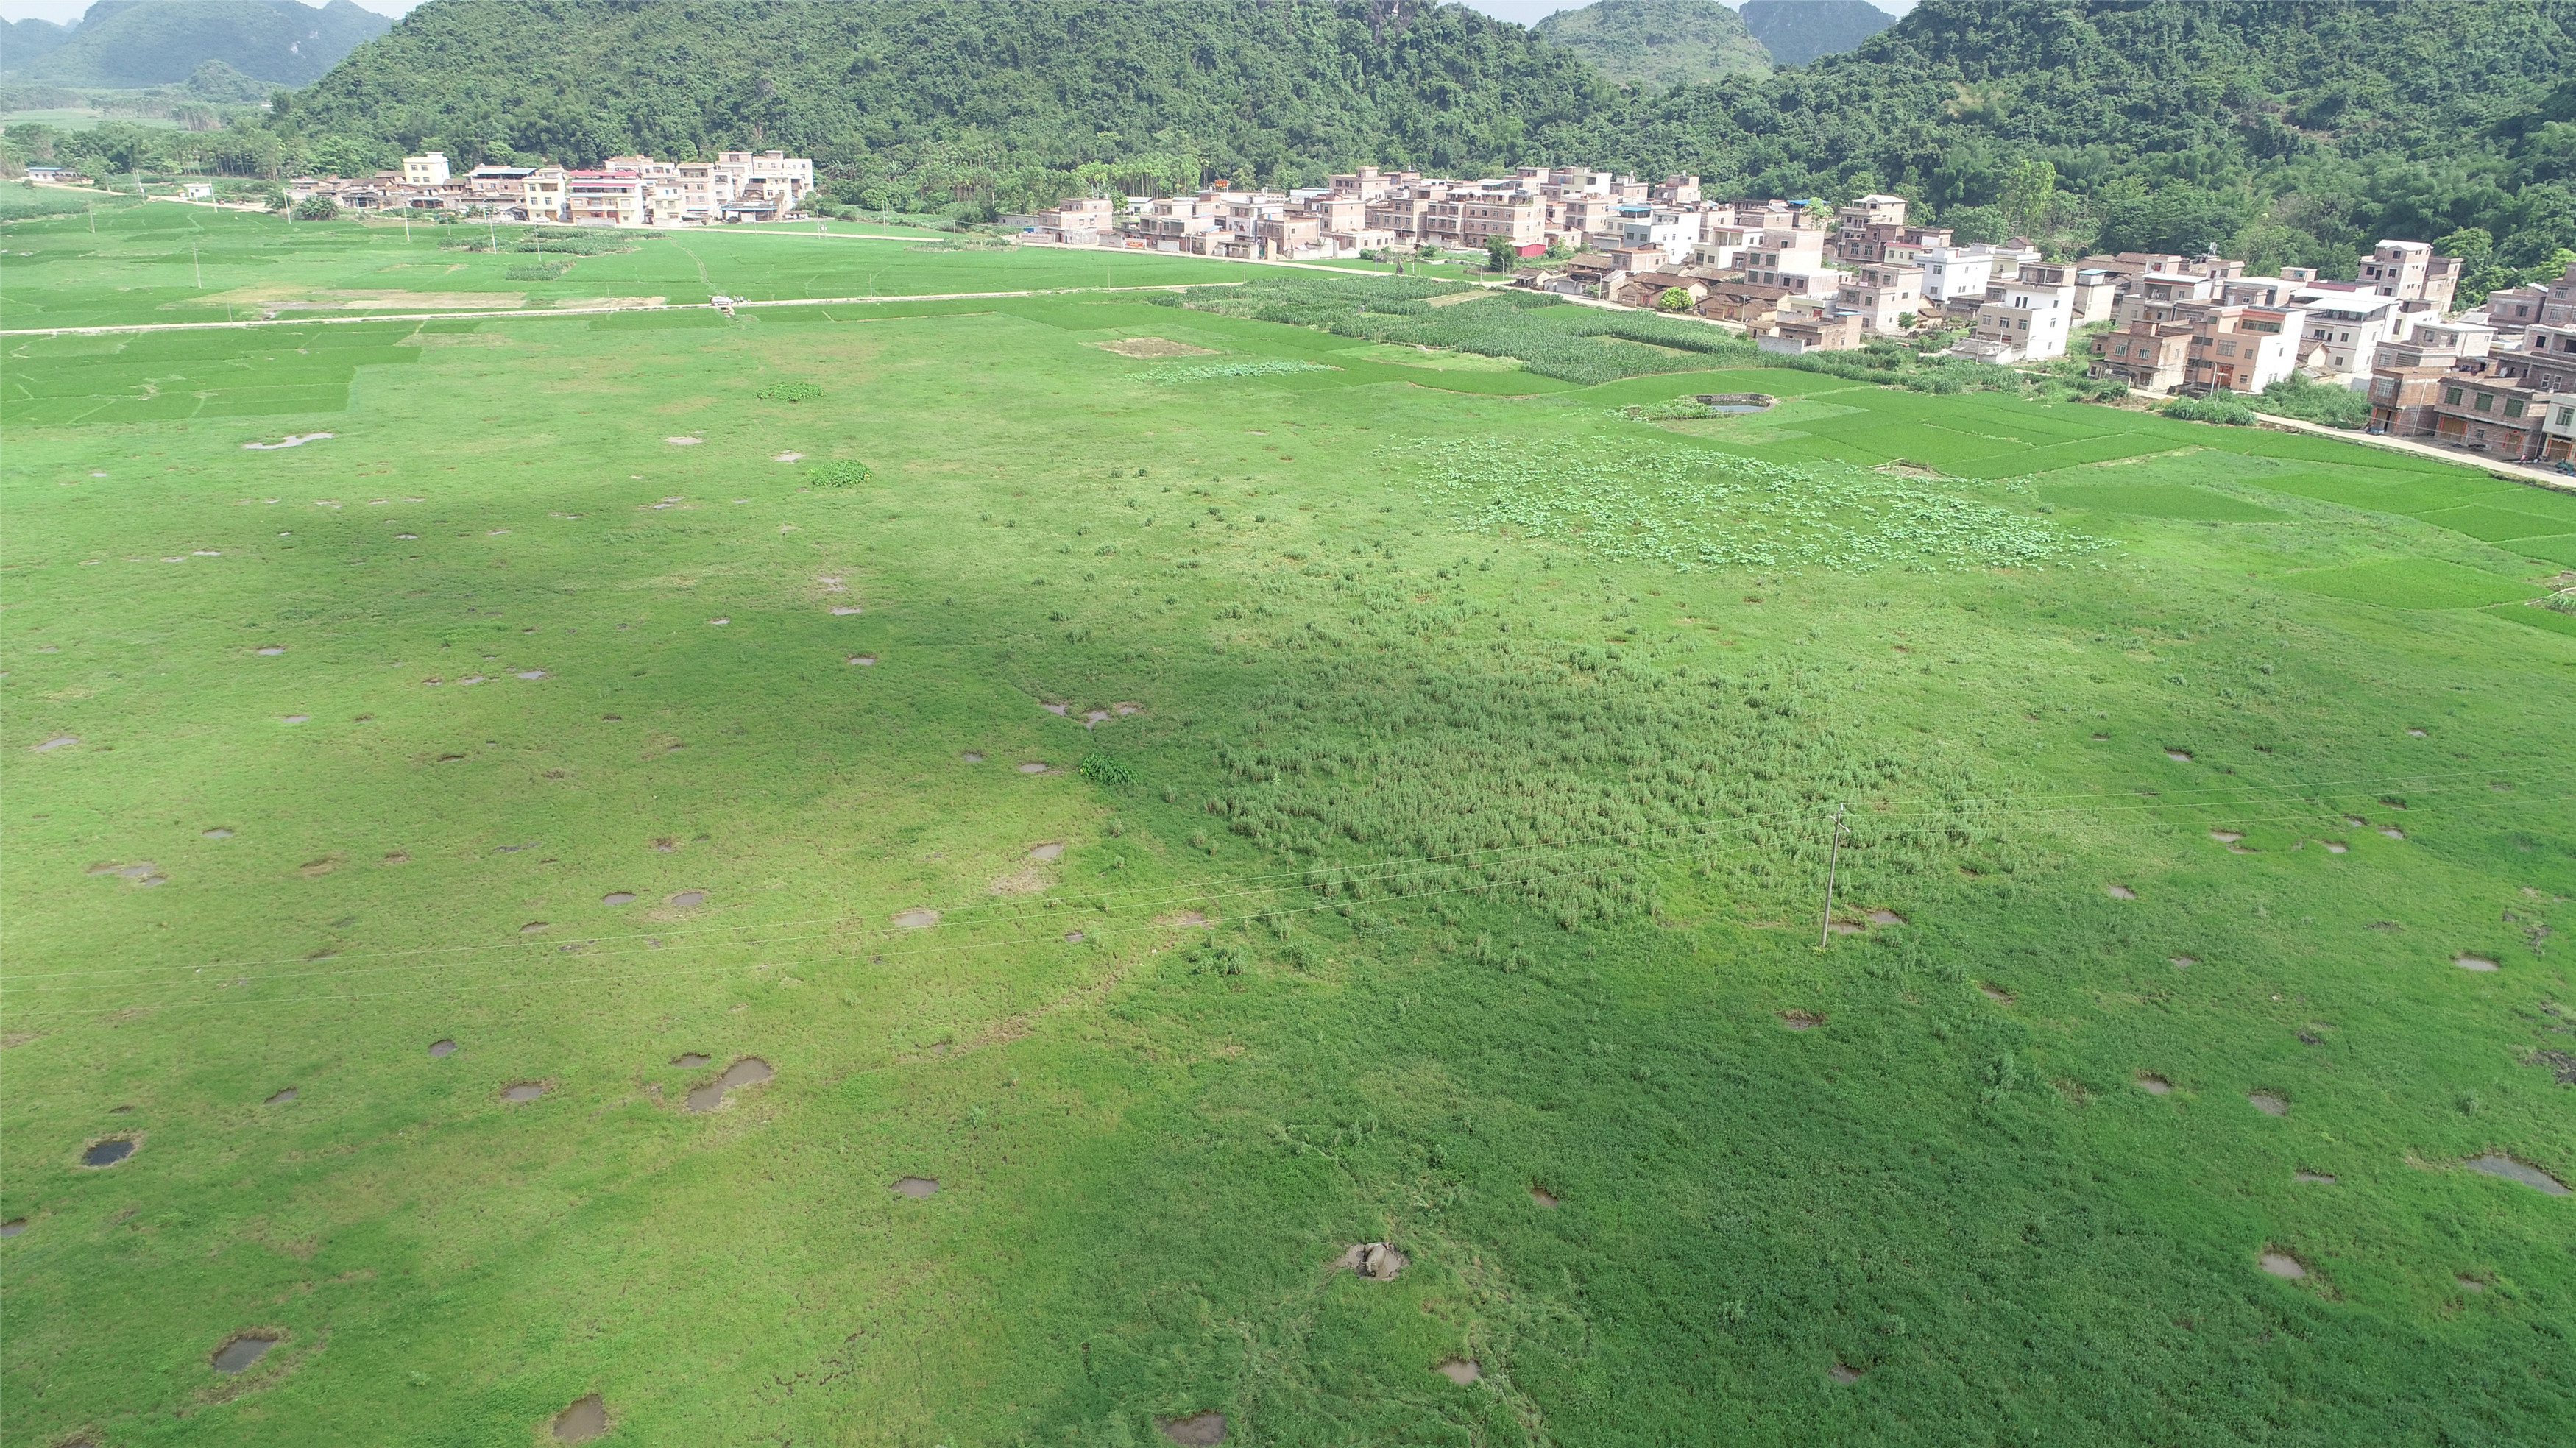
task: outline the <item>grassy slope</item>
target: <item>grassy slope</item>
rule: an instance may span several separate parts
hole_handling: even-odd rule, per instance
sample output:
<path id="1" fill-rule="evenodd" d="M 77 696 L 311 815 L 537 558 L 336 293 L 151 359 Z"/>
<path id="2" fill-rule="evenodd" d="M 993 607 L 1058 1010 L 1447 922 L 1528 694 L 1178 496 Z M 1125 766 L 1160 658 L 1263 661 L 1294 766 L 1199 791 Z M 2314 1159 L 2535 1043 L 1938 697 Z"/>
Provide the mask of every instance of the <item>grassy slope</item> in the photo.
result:
<path id="1" fill-rule="evenodd" d="M 328 411 L 34 426 L 8 401 L 5 1093 L 6 1442 L 182 1443 L 523 1440 L 575 1396 L 603 1391 L 625 1441 L 1140 1442 L 1152 1415 L 1221 1407 L 1248 1441 L 1866 1442 L 2547 1443 L 2575 1411 L 2561 1373 L 2568 1202 L 2456 1167 L 2487 1148 L 2576 1172 L 2564 1090 L 2524 1055 L 2566 1045 L 2566 971 L 2538 933 L 2576 889 L 2566 774 L 2576 642 L 2461 596 L 2462 573 L 2522 595 L 2540 574 L 2485 509 L 2576 533 L 2571 500 L 2327 442 L 1764 370 L 1500 395 L 1525 375 L 1382 364 L 1347 339 L 1117 300 L 895 306 L 704 327 L 680 316 L 442 324 L 370 341 Z M 1683 571 L 1639 551 L 1677 520 L 1632 503 L 1624 532 L 1475 532 L 1411 445 L 1507 436 L 1587 498 L 1665 455 L 1766 457 L 1859 488 L 1837 459 L 1930 461 L 1961 480 L 1905 485 L 2105 547 L 2041 569 L 1797 568 L 1812 522 L 1773 517 L 1790 564 Z M 1164 385 L 1090 343 L 1125 335 L 1340 369 Z M 1485 819 L 1538 844 L 1485 851 L 1504 887 L 1422 864 L 1408 897 L 1341 880 Z M 1908 919 L 1812 948 L 1823 804 L 1849 793 L 1861 829 L 1842 863 L 1846 904 Z M 1609 411 L 1699 388 L 1795 394 L 1775 416 L 1654 427 Z M 18 345 L 12 374 L 170 368 L 153 341 Z M 677 1096 L 750 1053 L 780 1073 L 711 1116 L 676 1111 Z M 1388 1236 L 1415 1261 L 1387 1286 L 1324 1270 L 1344 1244 Z M 872 487 L 809 492 L 784 450 L 872 463 Z M 249 1327 L 286 1340 L 248 1375 L 216 1378 L 205 1356 Z M 72 1165 L 85 1141 L 128 1131 L 144 1149 L 105 1173 Z M 1039 707 L 1145 706 L 1089 734 Z M 1114 788 L 1063 771 L 1098 752 L 1138 777 Z M 1043 893 L 994 894 L 1048 840 Z M 2369 598 L 2283 585 L 2366 568 Z M 1661 848 L 1658 808 L 1721 827 Z M 1428 1369 L 1472 1354 L 1490 1380 L 1457 1390 Z M 2305 1283 L 2260 1274 L 2266 1247 L 2306 1260 Z M 819 401 L 758 401 L 774 380 L 819 382 Z M 2022 475 L 2088 439 L 2107 460 Z M 84 872 L 149 861 L 166 884 Z M 1373 836 L 1323 838 L 1309 806 Z"/>

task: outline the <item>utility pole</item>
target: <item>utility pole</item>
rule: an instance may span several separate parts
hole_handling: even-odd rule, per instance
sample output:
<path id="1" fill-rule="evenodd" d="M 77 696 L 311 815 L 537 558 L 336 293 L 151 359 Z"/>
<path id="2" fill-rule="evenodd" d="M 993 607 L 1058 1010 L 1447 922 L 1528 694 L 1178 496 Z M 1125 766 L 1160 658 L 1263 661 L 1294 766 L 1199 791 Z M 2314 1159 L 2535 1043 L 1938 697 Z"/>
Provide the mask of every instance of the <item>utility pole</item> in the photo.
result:
<path id="1" fill-rule="evenodd" d="M 1829 851 L 1829 862 L 1819 943 L 1820 950 L 1830 942 L 1831 910 L 1835 872 L 1838 861 L 1839 844 L 1844 828 L 1844 807 L 1838 804 L 1833 822 L 1832 842 Z"/>

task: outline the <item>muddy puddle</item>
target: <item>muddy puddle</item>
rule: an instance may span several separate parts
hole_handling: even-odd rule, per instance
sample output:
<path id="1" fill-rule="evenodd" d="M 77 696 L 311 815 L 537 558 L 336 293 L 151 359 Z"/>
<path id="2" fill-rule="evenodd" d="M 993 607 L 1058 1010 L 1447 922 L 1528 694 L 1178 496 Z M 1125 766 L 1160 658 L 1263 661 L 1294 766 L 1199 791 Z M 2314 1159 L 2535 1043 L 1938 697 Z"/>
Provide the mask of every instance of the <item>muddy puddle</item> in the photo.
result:
<path id="1" fill-rule="evenodd" d="M 217 1373 L 238 1374 L 256 1363 L 277 1344 L 278 1339 L 271 1336 L 244 1334 L 228 1339 L 211 1356 L 210 1365 Z"/>
<path id="2" fill-rule="evenodd" d="M 940 1189 L 937 1179 L 912 1176 L 905 1176 L 896 1180 L 891 1188 L 896 1194 L 913 1199 L 925 1199 L 935 1194 Z"/>
<path id="3" fill-rule="evenodd" d="M 529 1082 L 519 1082 L 505 1087 L 501 1093 L 502 1100 L 513 1103 L 524 1103 L 536 1100 L 545 1094 L 547 1088 L 543 1083 Z"/>
<path id="4" fill-rule="evenodd" d="M 711 1058 L 704 1053 L 686 1052 L 672 1060 L 672 1065 L 684 1069 L 698 1069 L 708 1064 Z"/>
<path id="5" fill-rule="evenodd" d="M 263 1104 L 270 1105 L 277 1105 L 295 1101 L 298 1096 L 297 1088 L 289 1087 L 280 1090 L 265 1099 Z"/>
<path id="6" fill-rule="evenodd" d="M 935 926 L 941 917 L 940 911 L 923 907 L 914 907 L 896 913 L 890 918 L 896 926 L 908 929 L 921 929 Z"/>
<path id="7" fill-rule="evenodd" d="M 2278 1117 L 2286 1116 L 2290 1106 L 2284 1097 L 2272 1092 L 2259 1091 L 2248 1094 L 2246 1100 L 2257 1109 L 2267 1115 Z"/>
<path id="8" fill-rule="evenodd" d="M 1829 1369 L 1829 1374 L 1837 1383 L 1850 1384 L 1859 1382 L 1865 1375 L 1865 1371 L 1838 1360 Z"/>
<path id="9" fill-rule="evenodd" d="M 765 1060 L 757 1057 L 746 1057 L 734 1063 L 716 1081 L 689 1091 L 684 1108 L 693 1113 L 709 1112 L 722 1107 L 729 1091 L 774 1079 L 775 1071 Z"/>
<path id="10" fill-rule="evenodd" d="M 1480 1365 L 1473 1359 L 1452 1358 L 1444 1360 L 1433 1369 L 1454 1384 L 1462 1387 L 1472 1385 L 1481 1379 Z"/>
<path id="11" fill-rule="evenodd" d="M 2170 1094 L 2173 1088 L 2169 1080 L 2155 1073 L 2139 1073 L 2135 1079 L 2138 1086 L 2150 1094 L 2160 1096 Z"/>
<path id="12" fill-rule="evenodd" d="M 2263 1252 L 2257 1260 L 2263 1271 L 2278 1278 L 2289 1280 L 2304 1279 L 2308 1274 L 2308 1269 L 2294 1256 L 2278 1252 Z"/>
<path id="13" fill-rule="evenodd" d="M 1534 1204 L 1544 1209 L 1554 1209 L 1560 1205 L 1560 1198 L 1548 1189 L 1534 1185 L 1529 1188 L 1529 1195 Z"/>
<path id="14" fill-rule="evenodd" d="M 133 1155 L 139 1145 L 135 1139 L 124 1137 L 111 1137 L 94 1142 L 86 1147 L 80 1159 L 83 1166 L 93 1168 L 104 1168 L 120 1163 Z"/>
<path id="15" fill-rule="evenodd" d="M 1227 1421 L 1223 1414 L 1211 1411 L 1180 1417 L 1160 1418 L 1156 1420 L 1157 1428 L 1169 1442 L 1191 1448 L 1203 1448 L 1224 1442 L 1227 1432 Z"/>
<path id="16" fill-rule="evenodd" d="M 434 1057 L 443 1057 L 453 1054 L 457 1049 L 457 1043 L 451 1039 L 441 1039 L 432 1043 L 428 1048 L 428 1053 Z"/>
<path id="17" fill-rule="evenodd" d="M 2521 1183 L 2553 1196 L 2569 1195 L 2570 1187 L 2535 1166 L 2505 1155 L 2491 1153 L 2469 1159 L 2466 1163 L 2473 1171 Z"/>
<path id="18" fill-rule="evenodd" d="M 611 1426 L 602 1396 L 591 1394 L 569 1405 L 556 1415 L 551 1424 L 551 1436 L 558 1442 L 568 1444 L 585 1443 L 603 1436 Z"/>

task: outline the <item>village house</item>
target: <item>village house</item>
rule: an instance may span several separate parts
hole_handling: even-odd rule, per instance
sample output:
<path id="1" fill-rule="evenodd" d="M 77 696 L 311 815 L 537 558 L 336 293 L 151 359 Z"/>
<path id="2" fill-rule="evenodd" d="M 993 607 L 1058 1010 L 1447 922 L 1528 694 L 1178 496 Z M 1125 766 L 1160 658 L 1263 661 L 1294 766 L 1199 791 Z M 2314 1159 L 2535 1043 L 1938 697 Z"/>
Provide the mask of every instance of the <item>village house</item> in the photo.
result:
<path id="1" fill-rule="evenodd" d="M 2090 377 L 2122 380 L 2135 392 L 2168 393 L 2183 384 L 2193 329 L 2191 323 L 2139 317 L 2093 338 L 2090 350 L 2095 360 L 2087 367 Z"/>
<path id="2" fill-rule="evenodd" d="M 1880 335 L 1896 335 L 1909 329 L 1919 315 L 1922 304 L 1923 269 L 1917 266 L 1882 263 L 1860 264 L 1834 293 L 1838 308 L 1859 316 L 1863 330 Z"/>
<path id="3" fill-rule="evenodd" d="M 2443 380 L 2433 407 L 2433 437 L 2437 442 L 2512 459 L 2540 456 L 2543 424 L 2549 412 L 2548 393 L 2503 379 L 2457 372 Z"/>
<path id="4" fill-rule="evenodd" d="M 2576 392 L 2559 392 L 2547 396 L 2548 413 L 2542 425 L 2540 460 L 2553 462 L 2564 461 L 2576 456 Z"/>
<path id="5" fill-rule="evenodd" d="M 2075 287 L 2048 283 L 2027 276 L 1993 285 L 1977 312 L 1971 335 L 1952 345 L 1952 353 L 2002 364 L 2044 360 L 2065 355 L 2074 324 Z"/>
<path id="6" fill-rule="evenodd" d="M 2427 303 L 2433 312 L 2448 310 L 2459 275 L 2459 259 L 2438 256 L 2424 243 L 2396 240 L 2381 240 L 2370 254 L 2357 259 L 2356 275 L 2361 285 L 2381 296 Z"/>
<path id="7" fill-rule="evenodd" d="M 1779 314 L 1772 331 L 1755 339 L 1760 351 L 1788 355 L 1801 355 L 1806 352 L 1855 350 L 1862 345 L 1862 318 L 1856 314 L 1810 303 Z"/>
<path id="8" fill-rule="evenodd" d="M 2204 393 L 2224 391 L 2253 394 L 2296 371 L 2306 326 L 2305 309 L 2222 305 L 2206 309 L 2193 319 L 2184 386 L 2191 391 Z"/>

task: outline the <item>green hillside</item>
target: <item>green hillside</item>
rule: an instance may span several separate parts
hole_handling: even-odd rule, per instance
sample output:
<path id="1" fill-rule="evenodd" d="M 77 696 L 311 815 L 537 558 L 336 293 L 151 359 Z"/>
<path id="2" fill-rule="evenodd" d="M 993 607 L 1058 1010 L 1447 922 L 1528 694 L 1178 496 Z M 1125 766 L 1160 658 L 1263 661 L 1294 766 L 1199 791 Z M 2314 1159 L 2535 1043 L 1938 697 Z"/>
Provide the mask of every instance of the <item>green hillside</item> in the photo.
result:
<path id="1" fill-rule="evenodd" d="M 1599 0 L 1595 4 L 1546 16 L 1535 27 L 1540 34 L 1581 54 L 1606 75 L 1620 82 L 1658 89 L 1730 75 L 1768 75 L 1772 58 L 1735 13 L 1714 0 Z"/>
<path id="2" fill-rule="evenodd" d="M 70 28 L 38 17 L 15 21 L 0 20 L 0 74 L 9 74 L 60 47 L 71 38 Z"/>
<path id="3" fill-rule="evenodd" d="M 1747 0 L 1742 11 L 1742 23 L 1782 66 L 1801 66 L 1820 56 L 1845 52 L 1896 23 L 1895 17 L 1864 0 Z"/>
<path id="4" fill-rule="evenodd" d="M 8 60 L 10 78 L 80 86 L 141 87 L 185 82 L 205 61 L 219 61 L 260 81 L 300 86 L 320 77 L 362 43 L 386 33 L 392 22 L 347 0 L 333 0 L 318 8 L 284 0 L 99 0 L 62 42 L 20 68 L 15 54 Z"/>
<path id="5" fill-rule="evenodd" d="M 927 166 L 953 195 L 968 194 L 1008 168 L 1185 156 L 1186 176 L 1318 176 L 1326 165 L 1361 160 L 1439 171 L 1473 171 L 1520 155 L 1530 129 L 1600 114 L 1611 91 L 1581 59 L 1527 31 L 1452 5 L 1425 10 L 1357 3 L 1212 4 L 1202 0 L 889 0 L 857 7 L 757 1 L 710 10 L 684 0 L 430 1 L 299 99 L 305 125 L 384 138 L 435 136 L 467 159 L 502 146 L 581 162 L 636 148 L 662 153 L 764 142 L 810 151 L 857 184 L 902 183 Z"/>

